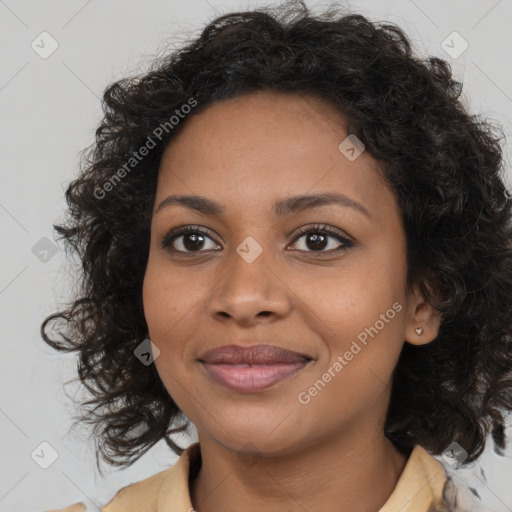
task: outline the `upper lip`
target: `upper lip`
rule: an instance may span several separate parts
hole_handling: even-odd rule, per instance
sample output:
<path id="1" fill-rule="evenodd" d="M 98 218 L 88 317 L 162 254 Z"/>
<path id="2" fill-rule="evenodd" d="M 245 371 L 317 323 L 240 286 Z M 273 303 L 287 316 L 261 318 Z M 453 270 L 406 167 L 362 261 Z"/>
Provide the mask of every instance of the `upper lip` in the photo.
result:
<path id="1" fill-rule="evenodd" d="M 209 350 L 201 354 L 198 359 L 202 362 L 217 364 L 253 364 L 298 363 L 311 360 L 309 356 L 274 345 L 268 344 L 259 344 L 250 346 L 226 345 Z"/>

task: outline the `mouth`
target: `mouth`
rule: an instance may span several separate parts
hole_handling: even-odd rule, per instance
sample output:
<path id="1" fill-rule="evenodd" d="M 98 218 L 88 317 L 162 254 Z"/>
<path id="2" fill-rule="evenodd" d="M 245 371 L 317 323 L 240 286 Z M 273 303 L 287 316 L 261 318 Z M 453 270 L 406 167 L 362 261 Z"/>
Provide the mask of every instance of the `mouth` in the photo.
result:
<path id="1" fill-rule="evenodd" d="M 235 345 L 223 346 L 203 353 L 198 359 L 210 377 L 216 382 L 233 391 L 246 392 L 254 392 L 266 389 L 296 374 L 305 368 L 312 361 L 312 357 L 272 345 L 265 344 L 245 347 Z"/>

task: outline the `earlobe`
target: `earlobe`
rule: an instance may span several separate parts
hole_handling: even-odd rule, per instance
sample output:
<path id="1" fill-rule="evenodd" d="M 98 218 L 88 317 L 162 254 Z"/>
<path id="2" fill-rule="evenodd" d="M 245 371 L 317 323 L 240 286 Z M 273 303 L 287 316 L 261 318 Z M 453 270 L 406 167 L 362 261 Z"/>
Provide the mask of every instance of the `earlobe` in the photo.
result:
<path id="1" fill-rule="evenodd" d="M 414 345 L 423 345 L 429 343 L 435 339 L 438 335 L 441 321 L 441 313 L 425 301 L 424 297 L 419 288 L 416 284 L 410 296 L 407 323 L 405 335 L 405 340 Z"/>

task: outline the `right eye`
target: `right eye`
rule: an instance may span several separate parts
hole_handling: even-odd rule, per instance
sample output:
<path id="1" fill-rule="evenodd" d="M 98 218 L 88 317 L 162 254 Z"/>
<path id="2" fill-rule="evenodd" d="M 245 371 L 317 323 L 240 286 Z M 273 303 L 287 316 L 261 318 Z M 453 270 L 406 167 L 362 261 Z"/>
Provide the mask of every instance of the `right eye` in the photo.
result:
<path id="1" fill-rule="evenodd" d="M 174 229 L 167 233 L 162 240 L 161 245 L 162 248 L 170 252 L 183 253 L 206 252 L 201 250 L 205 243 L 205 239 L 213 240 L 211 232 L 205 228 L 201 228 L 190 225 L 175 229 Z M 211 250 L 219 250 L 217 249 L 208 249 Z M 180 247 L 176 247 L 177 244 Z M 174 243 L 180 241 L 176 244 Z"/>

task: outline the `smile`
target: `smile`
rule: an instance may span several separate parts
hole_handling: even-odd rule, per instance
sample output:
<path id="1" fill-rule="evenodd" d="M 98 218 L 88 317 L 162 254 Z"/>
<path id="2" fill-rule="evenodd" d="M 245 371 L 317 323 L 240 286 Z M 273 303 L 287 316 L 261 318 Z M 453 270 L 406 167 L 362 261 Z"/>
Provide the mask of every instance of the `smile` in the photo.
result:
<path id="1" fill-rule="evenodd" d="M 312 361 L 308 360 L 294 363 L 244 364 L 208 363 L 201 362 L 208 374 L 214 381 L 233 391 L 246 392 L 254 392 L 266 389 L 275 384 L 296 374 L 306 367 Z"/>

